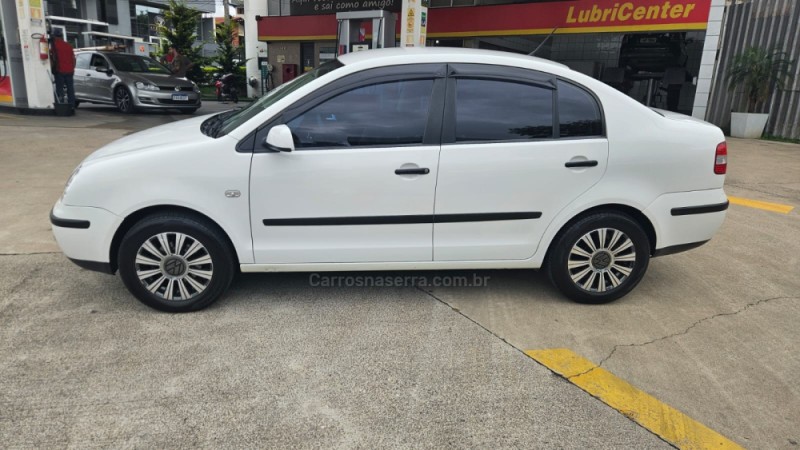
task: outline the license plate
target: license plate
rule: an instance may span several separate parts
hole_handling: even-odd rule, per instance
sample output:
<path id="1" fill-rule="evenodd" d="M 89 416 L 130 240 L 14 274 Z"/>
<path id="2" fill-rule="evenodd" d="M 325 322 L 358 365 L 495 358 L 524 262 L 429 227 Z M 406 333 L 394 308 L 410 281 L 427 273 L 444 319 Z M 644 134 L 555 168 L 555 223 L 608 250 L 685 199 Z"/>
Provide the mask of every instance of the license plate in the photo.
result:
<path id="1" fill-rule="evenodd" d="M 187 101 L 189 100 L 189 96 L 185 94 L 173 94 L 172 96 L 172 100 L 179 101 Z"/>

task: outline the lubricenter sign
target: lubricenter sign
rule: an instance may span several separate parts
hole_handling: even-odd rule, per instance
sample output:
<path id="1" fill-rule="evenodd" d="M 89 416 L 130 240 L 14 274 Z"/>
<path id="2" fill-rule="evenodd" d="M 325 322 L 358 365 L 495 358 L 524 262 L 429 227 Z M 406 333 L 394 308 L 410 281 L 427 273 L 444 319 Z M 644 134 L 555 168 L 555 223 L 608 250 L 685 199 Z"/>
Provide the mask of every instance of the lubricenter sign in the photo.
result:
<path id="1" fill-rule="evenodd" d="M 548 0 L 539 2 L 467 7 L 435 8 L 429 10 L 426 18 L 428 38 L 525 35 L 550 34 L 555 28 L 557 34 L 573 33 L 685 31 L 707 29 L 711 0 Z M 267 41 L 302 40 L 335 40 L 337 33 L 337 21 L 330 16 L 276 16 L 263 18 L 259 23 L 259 39 Z M 405 20 L 398 20 L 398 33 L 402 31 Z"/>
<path id="2" fill-rule="evenodd" d="M 530 3 L 462 8 L 442 8 L 431 10 L 429 37 L 486 36 L 549 34 L 555 28 L 557 33 L 580 33 L 605 32 L 703 30 L 707 28 L 711 0 L 568 0 L 543 3 Z"/>
<path id="3" fill-rule="evenodd" d="M 571 5 L 567 13 L 566 24 L 584 23 L 601 24 L 619 22 L 624 23 L 634 21 L 648 21 L 656 19 L 666 19 L 679 20 L 688 18 L 697 6 L 696 1 L 684 4 L 665 1 L 664 2 L 646 6 L 638 6 L 634 2 L 617 3 L 608 7 L 600 7 L 596 4 L 592 5 L 591 9 L 577 9 Z"/>

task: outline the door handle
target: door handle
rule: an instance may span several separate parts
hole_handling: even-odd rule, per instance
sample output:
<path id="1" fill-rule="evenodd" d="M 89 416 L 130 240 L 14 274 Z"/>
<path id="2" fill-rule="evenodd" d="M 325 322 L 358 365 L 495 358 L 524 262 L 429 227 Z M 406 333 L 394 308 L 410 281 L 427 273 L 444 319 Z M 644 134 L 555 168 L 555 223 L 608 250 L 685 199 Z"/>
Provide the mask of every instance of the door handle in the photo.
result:
<path id="1" fill-rule="evenodd" d="M 430 173 L 430 170 L 427 168 L 400 168 L 395 170 L 395 174 L 400 175 L 425 175 Z"/>
<path id="2" fill-rule="evenodd" d="M 588 160 L 586 161 L 570 161 L 566 163 L 565 162 L 565 167 L 570 168 L 592 167 L 596 167 L 598 165 L 598 161 L 594 160 Z"/>

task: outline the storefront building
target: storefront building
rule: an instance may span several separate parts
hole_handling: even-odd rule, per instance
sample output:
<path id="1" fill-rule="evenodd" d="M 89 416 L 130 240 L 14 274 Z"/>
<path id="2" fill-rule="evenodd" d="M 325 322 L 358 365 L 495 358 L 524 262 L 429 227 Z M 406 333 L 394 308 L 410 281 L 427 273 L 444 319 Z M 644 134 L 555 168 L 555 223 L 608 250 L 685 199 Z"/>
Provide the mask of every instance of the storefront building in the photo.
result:
<path id="1" fill-rule="evenodd" d="M 643 103 L 700 117 L 704 117 L 719 42 L 720 26 L 725 5 L 724 0 L 527 0 L 430 0 L 427 18 L 427 46 L 465 47 L 529 53 L 537 49 L 536 56 L 561 62 L 576 70 L 606 82 Z M 377 5 L 397 12 L 398 0 L 269 0 L 266 17 L 258 17 L 259 40 L 267 43 L 269 62 L 273 68 L 272 81 L 277 85 L 296 74 L 308 70 L 336 56 L 339 26 L 335 13 Z M 364 23 L 362 38 L 367 42 L 372 32 L 370 23 Z M 397 20 L 397 39 L 402 20 Z"/>

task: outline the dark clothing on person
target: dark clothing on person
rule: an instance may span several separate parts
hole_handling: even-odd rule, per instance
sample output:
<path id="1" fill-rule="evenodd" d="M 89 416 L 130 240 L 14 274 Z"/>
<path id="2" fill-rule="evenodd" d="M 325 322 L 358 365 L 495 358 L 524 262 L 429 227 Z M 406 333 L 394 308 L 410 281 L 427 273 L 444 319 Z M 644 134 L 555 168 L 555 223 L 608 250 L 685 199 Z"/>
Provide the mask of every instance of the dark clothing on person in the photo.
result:
<path id="1" fill-rule="evenodd" d="M 58 73 L 54 74 L 55 78 L 56 90 L 59 94 L 60 102 L 63 102 L 63 98 L 62 98 L 64 90 L 66 87 L 67 95 L 67 101 L 73 109 L 75 106 L 75 102 L 74 81 L 73 74 L 63 74 Z"/>
<path id="2" fill-rule="evenodd" d="M 186 77 L 188 71 L 191 67 L 193 65 L 189 58 L 180 54 L 176 54 L 173 58 L 171 62 L 171 70 L 175 76 L 181 78 Z"/>

